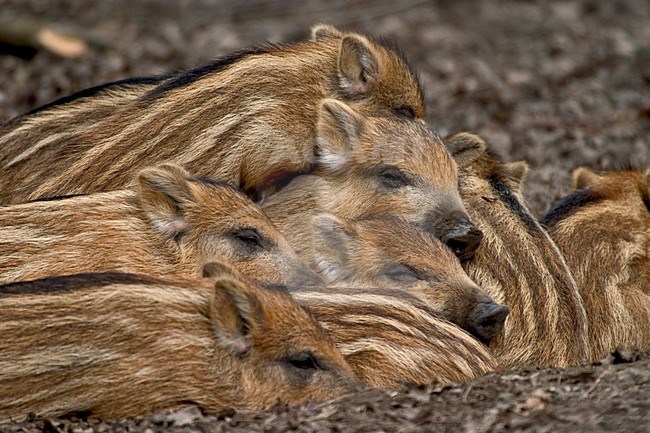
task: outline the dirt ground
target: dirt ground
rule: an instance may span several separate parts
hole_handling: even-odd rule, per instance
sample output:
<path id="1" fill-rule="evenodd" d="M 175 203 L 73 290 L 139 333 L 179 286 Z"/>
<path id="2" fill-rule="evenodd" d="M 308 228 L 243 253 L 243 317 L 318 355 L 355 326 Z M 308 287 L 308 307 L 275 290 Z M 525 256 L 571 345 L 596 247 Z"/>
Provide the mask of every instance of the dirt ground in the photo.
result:
<path id="1" fill-rule="evenodd" d="M 467 130 L 481 134 L 509 161 L 524 159 L 531 165 L 525 192 L 532 210 L 539 215 L 568 190 L 570 170 L 582 164 L 597 168 L 626 163 L 650 163 L 650 3 L 645 0 L 603 1 L 437 1 L 405 0 L 398 2 L 371 0 L 346 1 L 304 0 L 295 3 L 276 0 L 112 0 L 0 0 L 0 26 L 28 15 L 87 39 L 91 51 L 82 59 L 63 59 L 43 49 L 28 59 L 0 53 L 0 122 L 79 89 L 130 76 L 151 74 L 194 66 L 233 50 L 265 41 L 288 41 L 306 38 L 310 24 L 322 21 L 391 38 L 399 44 L 417 69 L 427 92 L 428 122 L 442 134 Z M 489 375 L 466 385 L 446 388 L 412 389 L 394 394 L 373 390 L 336 401 L 297 408 L 279 407 L 263 413 L 239 412 L 220 417 L 205 417 L 195 409 L 138 419 L 109 422 L 94 420 L 45 420 L 0 426 L 1 431 L 101 432 L 152 431 L 291 431 L 384 432 L 439 431 L 491 432 L 503 431 L 570 432 L 650 432 L 650 353 L 614 356 L 598 365 L 567 369 L 526 370 Z"/>

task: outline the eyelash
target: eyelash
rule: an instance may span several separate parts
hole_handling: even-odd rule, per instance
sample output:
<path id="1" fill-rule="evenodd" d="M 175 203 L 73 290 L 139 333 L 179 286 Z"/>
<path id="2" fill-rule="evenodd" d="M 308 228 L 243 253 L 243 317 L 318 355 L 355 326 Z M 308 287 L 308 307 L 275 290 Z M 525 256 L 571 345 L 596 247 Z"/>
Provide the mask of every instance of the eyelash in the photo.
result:
<path id="1" fill-rule="evenodd" d="M 233 232 L 233 236 L 239 241 L 251 247 L 256 248 L 264 248 L 262 238 L 259 233 L 255 230 L 251 229 L 240 229 Z"/>
<path id="2" fill-rule="evenodd" d="M 408 180 L 404 174 L 398 169 L 392 169 L 394 170 L 386 171 L 380 173 L 380 177 L 383 184 L 387 187 L 393 189 L 400 188 L 406 186 L 410 184 Z"/>
<path id="3" fill-rule="evenodd" d="M 407 119 L 415 119 L 415 113 L 413 109 L 409 107 L 399 107 L 395 109 L 394 110 L 396 115 Z"/>

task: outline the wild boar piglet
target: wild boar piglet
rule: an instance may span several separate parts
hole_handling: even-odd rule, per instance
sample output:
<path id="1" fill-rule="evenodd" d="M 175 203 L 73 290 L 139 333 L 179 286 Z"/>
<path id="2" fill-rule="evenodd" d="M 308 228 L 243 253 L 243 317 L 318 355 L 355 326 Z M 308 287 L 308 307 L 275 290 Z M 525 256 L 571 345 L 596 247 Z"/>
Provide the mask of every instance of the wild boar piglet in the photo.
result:
<path id="1" fill-rule="evenodd" d="M 317 163 L 313 173 L 326 180 L 327 194 L 321 197 L 321 206 L 340 217 L 352 218 L 389 213 L 407 218 L 412 223 L 439 238 L 462 257 L 470 257 L 481 240 L 481 233 L 472 223 L 459 196 L 457 166 L 438 135 L 431 131 L 423 121 L 413 121 L 387 116 L 364 116 L 348 105 L 336 100 L 327 99 L 321 104 L 317 126 L 316 139 Z M 289 200 L 293 197 L 289 194 L 281 200 Z"/>
<path id="2" fill-rule="evenodd" d="M 303 175 L 293 179 L 286 187 L 261 202 L 265 211 L 298 251 L 307 247 L 310 219 L 317 214 L 327 212 L 343 218 L 354 219 L 389 214 L 406 218 L 409 222 L 439 238 L 463 259 L 470 258 L 483 236 L 470 220 L 459 194 L 457 165 L 438 136 L 428 129 L 424 122 L 389 117 L 363 116 L 348 105 L 334 99 L 326 99 L 321 103 L 316 135 L 317 163 L 311 175 Z"/>
<path id="3" fill-rule="evenodd" d="M 270 283 L 299 284 L 318 284 L 320 280 L 315 273 L 302 263 L 287 241 L 267 218 L 263 211 L 239 191 L 223 182 L 194 177 L 178 166 L 169 164 L 143 169 L 130 189 L 126 190 L 36 202 L 0 208 L 0 282 L 5 283 L 77 273 L 118 271 L 164 276 L 200 277 L 203 264 L 216 260 L 227 262 L 249 276 Z"/>
<path id="4" fill-rule="evenodd" d="M 572 183 L 575 190 L 553 207 L 541 220 L 564 255 L 569 266 L 574 272 L 582 293 L 588 318 L 590 342 L 592 346 L 591 361 L 601 359 L 617 348 L 646 350 L 650 348 L 650 169 L 626 169 L 597 173 L 585 167 L 574 170 Z"/>
<path id="5" fill-rule="evenodd" d="M 289 173 L 309 171 L 314 163 L 315 126 L 319 104 L 326 98 L 336 98 L 354 105 L 354 109 L 365 115 L 377 115 L 414 121 L 425 117 L 423 92 L 415 74 L 398 51 L 375 39 L 358 33 L 341 31 L 328 25 L 316 25 L 309 40 L 286 44 L 267 44 L 240 50 L 193 69 L 157 77 L 142 77 L 96 87 L 65 98 L 17 118 L 0 128 L 0 203 L 7 204 L 62 195 L 85 194 L 124 188 L 136 172 L 146 166 L 168 162 L 179 163 L 198 175 L 225 180 L 253 196 L 259 190 L 269 187 Z"/>
<path id="6" fill-rule="evenodd" d="M 101 273 L 66 276 L 0 286 L 0 414 L 0 422 L 24 420 L 30 413 L 45 417 L 55 417 L 78 412 L 102 418 L 117 418 L 137 416 L 194 403 L 211 414 L 231 408 L 262 409 L 279 402 L 295 404 L 335 397 L 362 388 L 340 352 L 311 314 L 298 305 L 285 290 L 269 290 L 221 265 L 207 264 L 203 279 L 159 279 L 138 274 Z"/>
<path id="7" fill-rule="evenodd" d="M 437 239 L 411 225 L 405 219 L 388 216 L 381 218 L 353 220 L 341 219 L 329 214 L 321 214 L 313 219 L 313 242 L 311 262 L 312 267 L 325 281 L 328 286 L 342 286 L 364 288 L 400 289 L 422 299 L 429 307 L 443 318 L 456 324 L 487 344 L 500 333 L 509 311 L 507 306 L 497 304 L 475 283 L 470 279 L 462 268 L 459 259 Z"/>
<path id="8" fill-rule="evenodd" d="M 529 167 L 523 162 L 507 163 L 488 149 L 484 141 L 477 135 L 461 133 L 445 139 L 460 168 L 460 192 L 470 217 L 485 235 L 473 258 L 462 264 L 470 277 L 497 302 L 506 304 L 511 309 L 502 331 L 489 346 L 504 369 L 525 366 L 563 366 L 583 364 L 588 361 L 589 346 L 586 314 L 578 286 L 559 249 L 527 207 L 522 194 L 522 181 Z"/>

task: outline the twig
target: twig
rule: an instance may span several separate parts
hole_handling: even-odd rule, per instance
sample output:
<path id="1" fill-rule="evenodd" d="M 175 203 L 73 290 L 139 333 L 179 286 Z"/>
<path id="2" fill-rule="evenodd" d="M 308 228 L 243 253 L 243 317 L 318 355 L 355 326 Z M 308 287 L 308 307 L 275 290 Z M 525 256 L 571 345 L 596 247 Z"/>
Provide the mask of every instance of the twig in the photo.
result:
<path id="1" fill-rule="evenodd" d="M 463 402 L 466 402 L 467 400 L 467 398 L 470 392 L 473 388 L 471 385 L 469 385 L 464 393 L 462 398 Z"/>
<path id="2" fill-rule="evenodd" d="M 583 398 L 586 398 L 598 385 L 601 381 L 604 375 L 608 372 L 609 372 L 610 368 L 607 368 L 598 376 L 592 385 L 588 390 L 583 393 Z"/>

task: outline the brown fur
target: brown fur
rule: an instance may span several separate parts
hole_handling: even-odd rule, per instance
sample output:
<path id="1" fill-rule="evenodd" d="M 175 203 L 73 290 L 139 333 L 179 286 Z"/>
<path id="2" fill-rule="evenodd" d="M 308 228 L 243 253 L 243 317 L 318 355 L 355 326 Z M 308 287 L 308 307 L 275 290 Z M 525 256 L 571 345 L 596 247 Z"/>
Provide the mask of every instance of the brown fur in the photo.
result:
<path id="1" fill-rule="evenodd" d="M 0 129 L 0 169 L 3 175 L 0 185 L 0 202 L 15 203 L 45 197 L 112 190 L 124 187 L 136 171 L 145 166 L 167 161 L 181 164 L 199 175 L 222 179 L 240 187 L 251 195 L 290 172 L 308 171 L 315 162 L 315 123 L 320 102 L 325 98 L 332 97 L 347 101 L 361 114 L 392 118 L 403 117 L 411 121 L 424 118 L 424 103 L 419 83 L 401 56 L 393 50 L 368 37 L 354 33 L 344 33 L 327 26 L 314 27 L 312 40 L 294 44 L 263 46 L 232 54 L 205 66 L 169 77 L 151 90 L 133 100 L 120 98 L 113 112 L 107 115 L 100 97 L 89 98 L 87 103 L 59 104 L 20 118 Z M 67 118 L 68 127 L 59 129 L 63 122 L 56 119 L 60 116 Z M 100 114 L 92 113 L 97 105 Z M 49 124 L 59 125 L 50 130 Z"/>
<path id="2" fill-rule="evenodd" d="M 0 282 L 5 283 L 76 273 L 113 271 L 143 273 L 159 276 L 199 277 L 204 264 L 215 259 L 230 263 L 249 276 L 269 282 L 299 284 L 313 284 L 321 281 L 297 256 L 288 243 L 258 207 L 237 190 L 225 184 L 192 178 L 184 169 L 168 164 L 157 168 L 148 168 L 142 171 L 132 189 L 49 201 L 36 202 L 0 208 Z"/>
<path id="3" fill-rule="evenodd" d="M 510 312 L 503 331 L 490 345 L 500 364 L 507 368 L 526 366 L 564 366 L 582 364 L 588 361 L 589 346 L 586 314 L 576 282 L 560 251 L 528 209 L 521 193 L 522 179 L 527 170 L 524 163 L 506 164 L 487 150 L 484 141 L 472 134 L 460 133 L 447 139 L 451 151 L 457 155 L 459 165 L 463 165 L 460 172 L 460 191 L 471 218 L 485 235 L 473 258 L 463 265 L 470 276 L 496 301 L 508 305 Z"/>
<path id="4" fill-rule="evenodd" d="M 496 369 L 496 361 L 487 348 L 462 330 L 437 316 L 420 300 L 401 291 L 395 290 L 329 288 L 317 290 L 310 288 L 291 292 L 293 296 L 299 303 L 309 307 L 340 349 L 356 375 L 367 385 L 386 388 L 398 388 L 401 380 L 417 384 L 437 383 L 443 385 L 466 382 Z"/>
<path id="5" fill-rule="evenodd" d="M 30 413 L 46 417 L 61 416 L 71 412 L 82 412 L 103 418 L 131 417 L 194 403 L 212 414 L 230 408 L 259 409 L 269 407 L 279 400 L 285 403 L 298 403 L 335 397 L 358 388 L 357 381 L 341 354 L 312 316 L 297 305 L 286 292 L 265 290 L 240 276 L 225 272 L 220 265 L 210 280 L 163 280 L 127 274 L 90 274 L 0 286 L 0 327 L 3 337 L 0 341 L 0 422 L 22 420 Z"/>
<path id="6" fill-rule="evenodd" d="M 507 308 L 497 306 L 465 273 L 457 257 L 439 241 L 426 233 L 415 228 L 403 219 L 389 216 L 377 219 L 350 220 L 337 218 L 323 213 L 312 220 L 313 233 L 310 237 L 311 248 L 300 256 L 324 279 L 326 285 L 365 288 L 389 288 L 403 290 L 425 301 L 430 308 L 442 317 L 460 326 L 484 341 L 488 341 L 499 333 L 507 314 Z M 485 313 L 497 309 L 491 316 L 489 330 L 484 326 L 486 322 Z"/>
<path id="7" fill-rule="evenodd" d="M 447 243 L 458 241 L 475 229 L 471 223 L 458 192 L 458 176 L 456 164 L 438 137 L 420 123 L 394 119 L 361 116 L 345 104 L 334 100 L 325 100 L 321 106 L 317 128 L 320 168 L 315 171 L 315 176 L 300 176 L 278 193 L 261 202 L 268 215 L 287 235 L 291 236 L 297 249 L 304 249 L 296 242 L 307 242 L 308 237 L 300 235 L 309 229 L 311 217 L 323 212 L 329 212 L 341 217 L 351 219 L 389 214 L 405 217 L 413 224 L 432 233 Z M 456 248 L 459 254 L 471 254 L 476 245 Z M 406 143 L 403 137 L 410 137 Z"/>
<path id="8" fill-rule="evenodd" d="M 573 174 L 573 187 L 579 189 L 568 196 L 546 215 L 542 221 L 547 226 L 549 233 L 563 253 L 581 288 L 589 321 L 589 332 L 592 349 L 591 361 L 600 359 L 618 348 L 646 350 L 650 348 L 650 170 L 629 170 L 595 173 L 587 168 L 579 168 Z"/>

